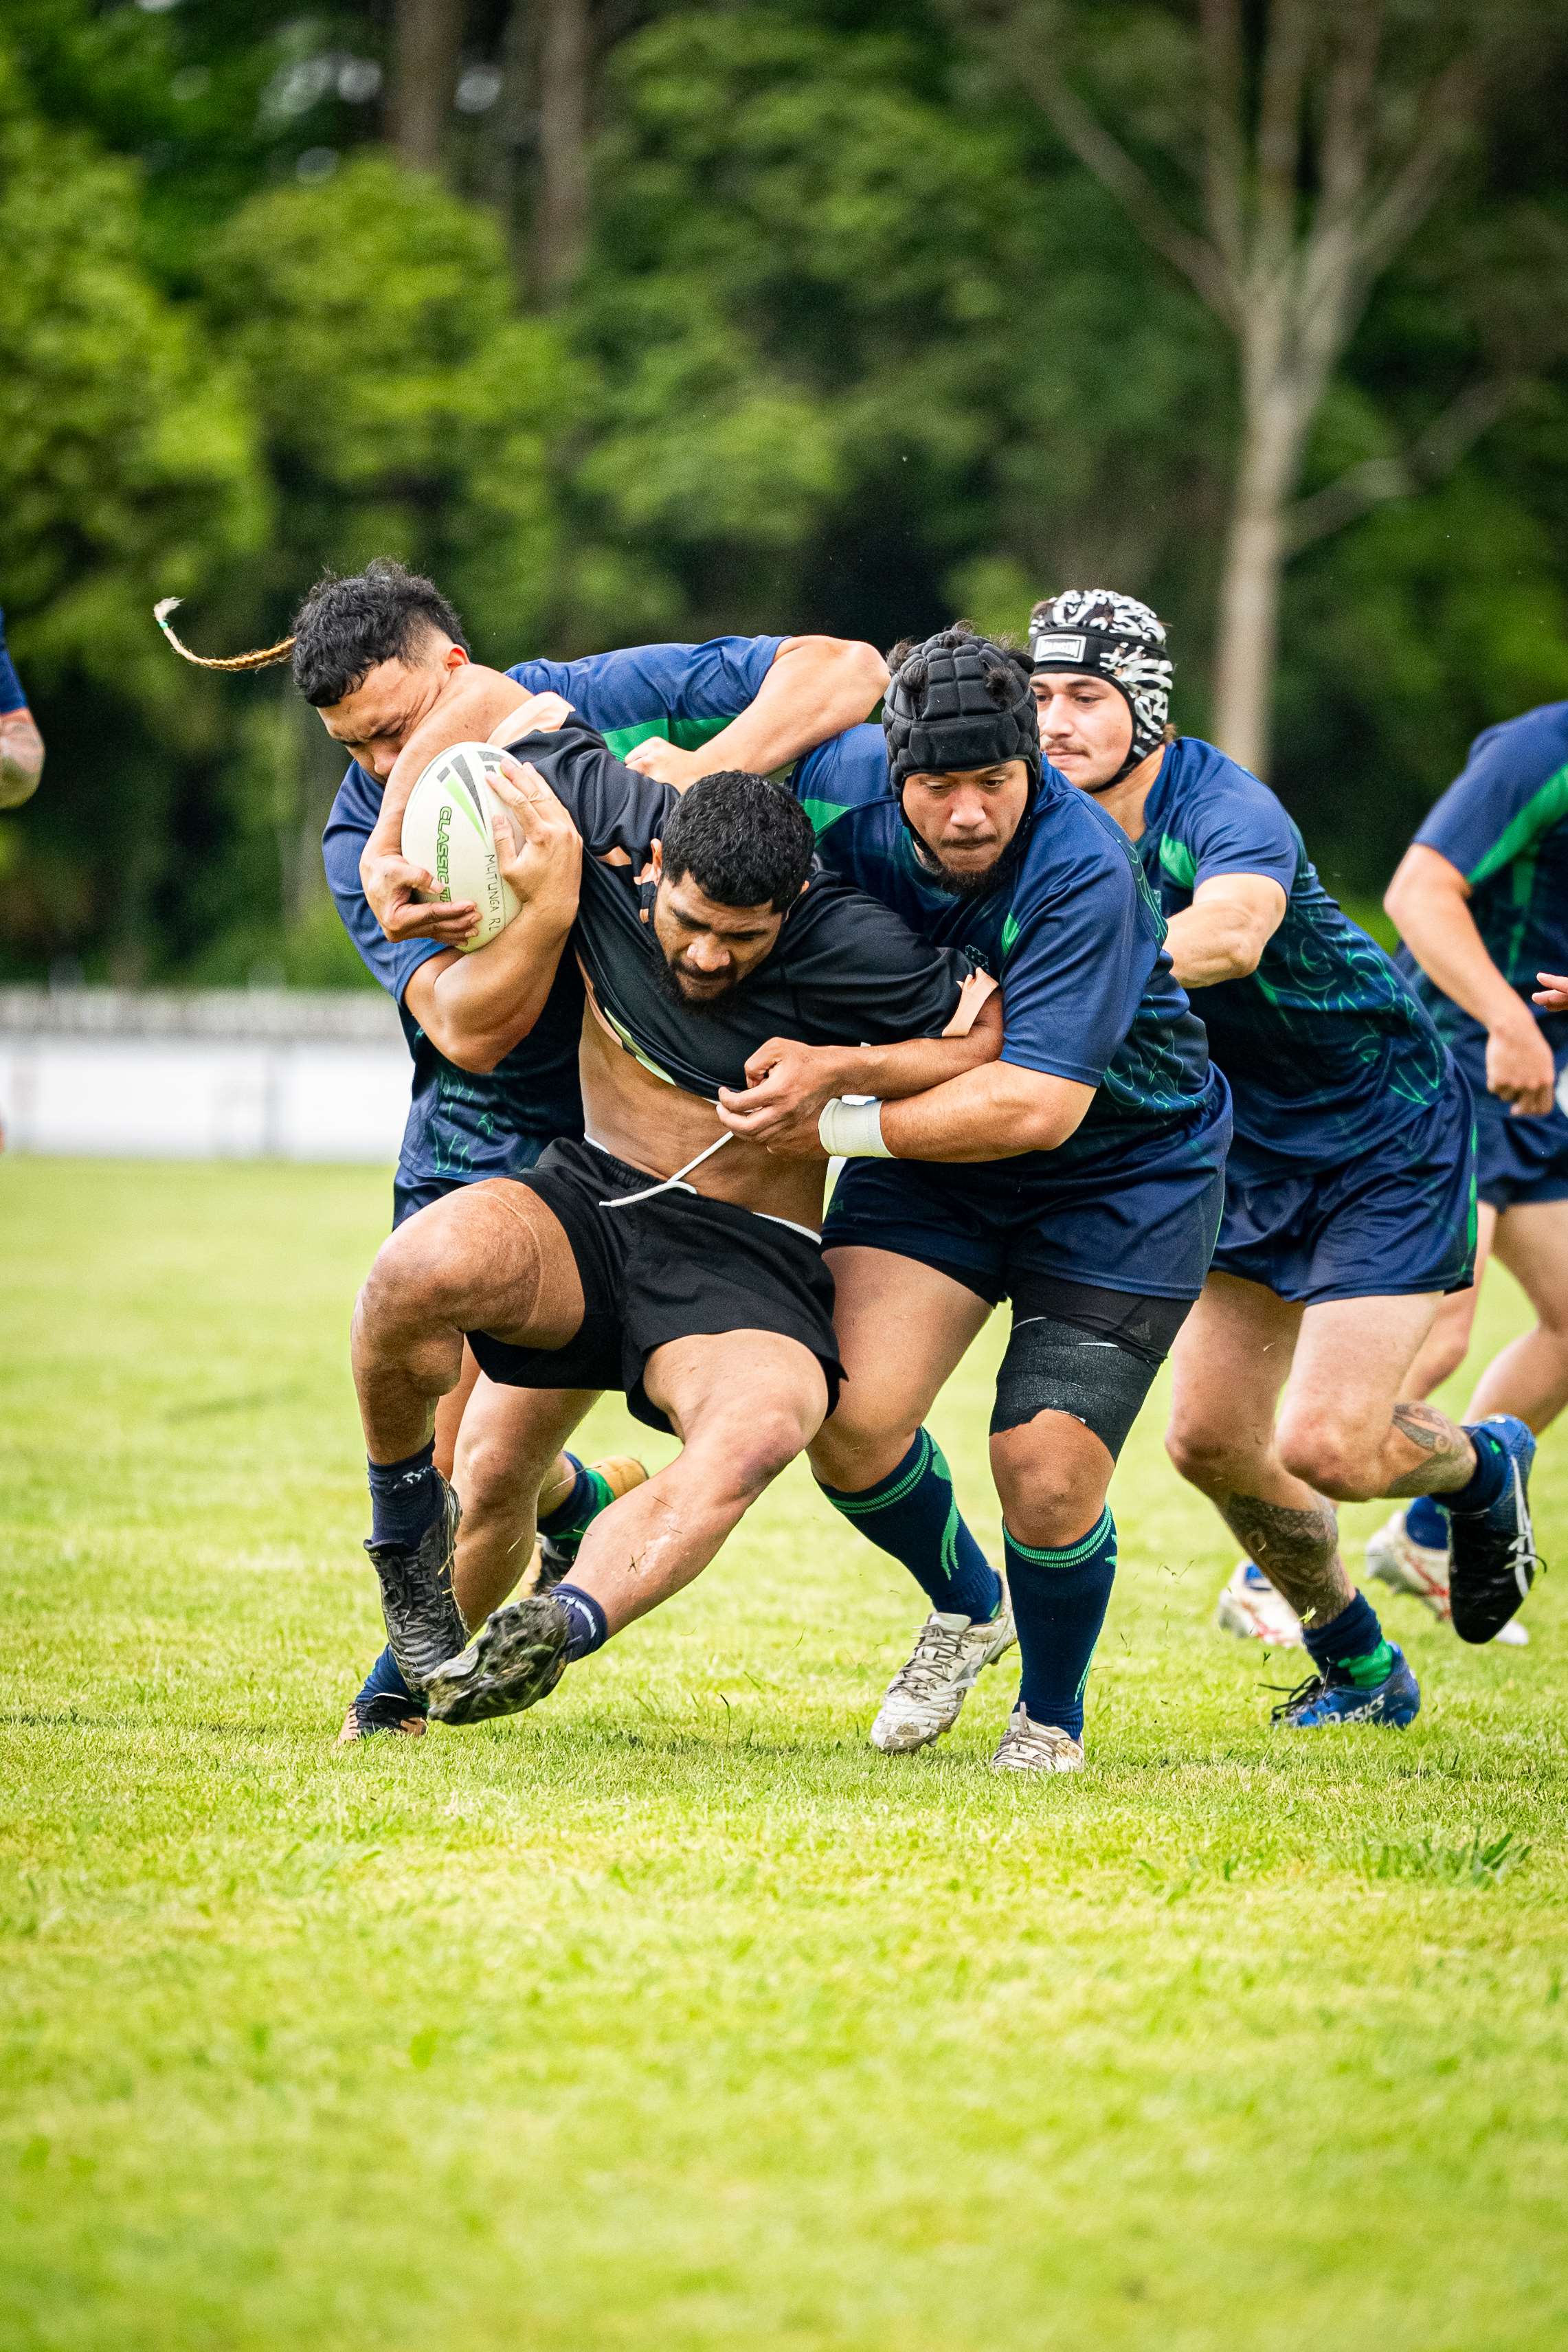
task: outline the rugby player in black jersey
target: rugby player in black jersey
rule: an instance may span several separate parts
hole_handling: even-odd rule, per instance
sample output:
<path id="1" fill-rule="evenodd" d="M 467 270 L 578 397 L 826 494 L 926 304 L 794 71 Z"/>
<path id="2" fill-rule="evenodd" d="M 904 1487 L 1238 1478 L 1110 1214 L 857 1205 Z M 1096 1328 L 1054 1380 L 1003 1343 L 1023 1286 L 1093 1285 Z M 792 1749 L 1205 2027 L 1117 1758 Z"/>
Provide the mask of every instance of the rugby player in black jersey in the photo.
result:
<path id="1" fill-rule="evenodd" d="M 1001 1036 L 989 980 L 963 953 L 921 941 L 893 912 L 816 867 L 811 824 L 790 794 L 749 773 L 710 775 L 680 794 L 616 761 L 591 730 L 572 725 L 514 747 L 531 761 L 503 791 L 520 835 L 497 844 L 521 913 L 479 956 L 445 960 L 434 977 L 451 1051 L 488 1039 L 502 1009 L 543 1002 L 568 941 L 586 983 L 581 1063 L 586 1139 L 554 1142 L 528 1172 L 465 1187 L 410 1218 L 382 1248 L 356 1312 L 353 1362 L 369 1454 L 376 1565 L 390 1641 L 404 1674 L 448 1723 L 519 1710 L 546 1695 L 565 1666 L 700 1573 L 754 1497 L 813 1436 L 836 1401 L 840 1371 L 819 1236 L 825 1161 L 788 1160 L 723 1131 L 714 1106 L 720 1089 L 743 1087 L 748 1059 L 780 1036 L 845 1049 L 850 1076 L 886 1102 L 894 1143 L 900 1108 L 994 1057 Z M 458 1379 L 465 1334 L 490 1380 L 561 1394 L 560 1424 L 541 1431 L 542 1469 L 599 1390 L 621 1387 L 639 1417 L 682 1438 L 679 1459 L 595 1519 L 566 1582 L 495 1611 L 470 1645 L 450 1587 L 458 1501 L 434 1469 L 429 1441 L 437 1401 Z M 950 1148 L 963 1150 L 960 1104 Z"/>

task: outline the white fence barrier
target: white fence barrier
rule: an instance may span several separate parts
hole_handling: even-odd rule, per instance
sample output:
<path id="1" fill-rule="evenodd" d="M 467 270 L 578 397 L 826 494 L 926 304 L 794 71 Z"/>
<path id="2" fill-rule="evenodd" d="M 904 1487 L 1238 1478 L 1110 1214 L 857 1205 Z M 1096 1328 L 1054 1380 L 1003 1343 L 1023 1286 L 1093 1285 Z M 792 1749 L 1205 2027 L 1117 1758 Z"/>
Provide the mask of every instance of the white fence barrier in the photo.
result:
<path id="1" fill-rule="evenodd" d="M 395 1159 L 408 1106 L 411 1063 L 390 1001 L 366 992 L 214 991 L 184 995 L 75 989 L 54 992 L 0 989 L 0 1118 L 9 1150 L 39 1154 L 164 1158 L 258 1158 L 386 1163 Z"/>

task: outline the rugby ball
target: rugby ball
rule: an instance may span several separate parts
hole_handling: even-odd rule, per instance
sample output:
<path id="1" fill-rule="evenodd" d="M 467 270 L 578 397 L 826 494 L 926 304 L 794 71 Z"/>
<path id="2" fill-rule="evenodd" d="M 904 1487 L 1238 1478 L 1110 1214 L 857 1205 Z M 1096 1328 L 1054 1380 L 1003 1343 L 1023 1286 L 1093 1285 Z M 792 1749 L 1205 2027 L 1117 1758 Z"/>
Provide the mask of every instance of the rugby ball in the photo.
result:
<path id="1" fill-rule="evenodd" d="M 491 787 L 490 778 L 503 768 L 503 754 L 495 745 L 473 741 L 452 746 L 429 763 L 417 779 L 404 813 L 401 839 L 404 856 L 434 876 L 437 887 L 416 894 L 424 902 L 473 901 L 479 910 L 479 924 L 460 950 L 470 953 L 489 944 L 520 910 L 518 899 L 500 872 L 492 830 L 493 816 L 513 822 Z"/>

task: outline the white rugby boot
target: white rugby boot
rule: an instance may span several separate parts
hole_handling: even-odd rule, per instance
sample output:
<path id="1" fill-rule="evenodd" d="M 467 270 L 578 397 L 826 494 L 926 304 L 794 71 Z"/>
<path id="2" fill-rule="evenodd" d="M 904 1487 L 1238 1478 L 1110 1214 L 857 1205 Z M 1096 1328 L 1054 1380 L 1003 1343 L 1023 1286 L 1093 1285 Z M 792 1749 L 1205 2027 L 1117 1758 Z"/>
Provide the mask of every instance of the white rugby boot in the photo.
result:
<path id="1" fill-rule="evenodd" d="M 1033 1723 L 1022 1700 L 1017 1702 L 989 1769 L 998 1772 L 1032 1772 L 1071 1773 L 1084 1769 L 1084 1745 L 1058 1726 Z"/>
<path id="2" fill-rule="evenodd" d="M 891 1681 L 868 1736 L 872 1745 L 886 1753 L 909 1753 L 931 1743 L 951 1729 L 981 1671 L 1000 1657 L 1016 1641 L 1010 1604 L 1004 1590 L 1001 1606 L 994 1620 L 977 1622 L 955 1613 L 933 1612 L 922 1626 L 910 1658 Z"/>
<path id="3" fill-rule="evenodd" d="M 1451 1622 L 1449 1583 L 1449 1554 L 1447 1549 L 1420 1544 L 1411 1538 L 1406 1528 L 1406 1508 L 1402 1504 L 1368 1540 L 1364 1550 L 1367 1576 L 1384 1581 L 1390 1589 L 1419 1600 L 1441 1622 Z M 1500 1646 L 1526 1646 L 1531 1639 L 1528 1629 L 1515 1618 L 1503 1624 L 1490 1639 Z"/>
<path id="4" fill-rule="evenodd" d="M 1251 1559 L 1243 1559 L 1222 1589 L 1215 1612 L 1217 1628 L 1238 1637 L 1258 1639 L 1271 1647 L 1299 1646 L 1302 1640 L 1302 1622 L 1289 1604 Z"/>

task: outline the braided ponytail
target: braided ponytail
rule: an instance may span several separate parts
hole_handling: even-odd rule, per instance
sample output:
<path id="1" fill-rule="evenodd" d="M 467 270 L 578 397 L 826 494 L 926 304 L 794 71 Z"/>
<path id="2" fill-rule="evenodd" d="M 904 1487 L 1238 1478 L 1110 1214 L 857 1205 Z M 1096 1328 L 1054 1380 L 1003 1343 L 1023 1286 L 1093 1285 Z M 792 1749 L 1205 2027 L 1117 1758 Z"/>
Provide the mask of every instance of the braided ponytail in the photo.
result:
<path id="1" fill-rule="evenodd" d="M 203 656 L 187 648 L 170 625 L 167 616 L 182 604 L 182 598 L 169 597 L 162 600 L 153 607 L 153 616 L 169 644 L 186 661 L 211 670 L 226 672 L 251 672 L 281 664 L 289 659 L 297 640 L 291 635 L 268 647 L 227 657 Z"/>

